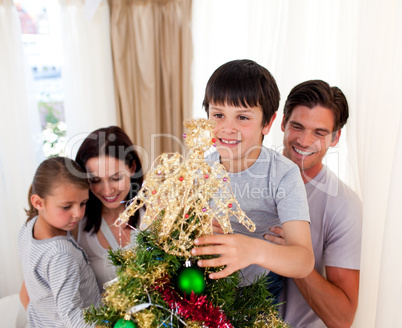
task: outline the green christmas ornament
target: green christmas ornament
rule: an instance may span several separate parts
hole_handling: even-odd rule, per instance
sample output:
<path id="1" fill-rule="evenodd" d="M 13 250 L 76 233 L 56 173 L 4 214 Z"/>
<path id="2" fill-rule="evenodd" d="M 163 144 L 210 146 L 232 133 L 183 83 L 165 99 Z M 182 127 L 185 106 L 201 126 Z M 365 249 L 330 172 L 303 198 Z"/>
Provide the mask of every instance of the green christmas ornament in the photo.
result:
<path id="1" fill-rule="evenodd" d="M 203 273 L 197 268 L 190 267 L 182 270 L 179 274 L 177 279 L 179 290 L 188 295 L 189 295 L 193 292 L 198 295 L 204 291 L 205 287 L 205 282 Z"/>
<path id="2" fill-rule="evenodd" d="M 113 327 L 114 328 L 137 328 L 137 326 L 134 322 L 130 320 L 126 320 L 123 318 L 117 321 Z"/>

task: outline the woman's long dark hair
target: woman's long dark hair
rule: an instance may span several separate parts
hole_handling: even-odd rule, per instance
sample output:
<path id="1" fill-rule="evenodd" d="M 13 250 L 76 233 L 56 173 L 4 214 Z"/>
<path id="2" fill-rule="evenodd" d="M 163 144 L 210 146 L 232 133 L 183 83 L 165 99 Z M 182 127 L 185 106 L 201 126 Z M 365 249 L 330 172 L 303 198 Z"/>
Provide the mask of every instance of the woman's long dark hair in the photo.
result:
<path id="1" fill-rule="evenodd" d="M 135 172 L 131 177 L 131 187 L 126 199 L 127 200 L 134 198 L 141 187 L 143 180 L 143 174 L 141 162 L 138 154 L 132 142 L 126 133 L 119 126 L 109 126 L 111 127 L 101 128 L 92 132 L 82 143 L 77 153 L 76 158 L 77 163 L 85 170 L 87 161 L 92 158 L 103 156 L 115 157 L 116 159 L 123 160 L 129 168 L 135 167 Z M 89 200 L 86 207 L 86 217 L 87 219 L 84 231 L 96 233 L 100 230 L 102 215 L 102 203 L 90 190 L 89 195 Z M 134 227 L 138 226 L 139 218 L 138 210 L 130 219 L 128 224 Z"/>

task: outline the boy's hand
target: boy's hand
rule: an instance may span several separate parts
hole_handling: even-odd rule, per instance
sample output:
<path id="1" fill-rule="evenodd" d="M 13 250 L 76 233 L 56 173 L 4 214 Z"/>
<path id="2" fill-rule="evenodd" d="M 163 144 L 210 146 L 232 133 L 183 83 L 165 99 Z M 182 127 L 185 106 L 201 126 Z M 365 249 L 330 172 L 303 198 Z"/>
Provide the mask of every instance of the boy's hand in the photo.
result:
<path id="1" fill-rule="evenodd" d="M 270 234 L 268 233 L 264 235 L 264 239 L 265 239 L 278 245 L 285 245 L 285 242 L 283 233 L 283 229 L 280 227 L 273 227 L 269 229 L 273 234 Z"/>
<path id="2" fill-rule="evenodd" d="M 212 225 L 214 234 L 224 234 L 224 232 L 219 222 L 214 218 L 212 221 Z"/>
<path id="3" fill-rule="evenodd" d="M 211 273 L 208 278 L 217 279 L 226 277 L 238 270 L 244 268 L 256 262 L 252 260 L 252 255 L 256 254 L 255 250 L 259 246 L 252 242 L 257 240 L 237 233 L 233 235 L 214 235 L 197 238 L 194 242 L 197 246 L 207 245 L 209 246 L 198 247 L 192 248 L 192 255 L 220 255 L 220 257 L 204 260 L 199 260 L 197 264 L 201 267 L 213 267 L 226 266 L 222 271 Z"/>

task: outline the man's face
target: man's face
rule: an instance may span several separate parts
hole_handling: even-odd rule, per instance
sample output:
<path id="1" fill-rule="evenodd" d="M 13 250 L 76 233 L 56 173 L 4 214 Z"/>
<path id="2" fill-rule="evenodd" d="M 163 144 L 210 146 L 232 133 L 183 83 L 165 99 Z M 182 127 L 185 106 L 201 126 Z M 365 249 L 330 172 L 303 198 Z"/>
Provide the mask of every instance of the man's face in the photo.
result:
<path id="1" fill-rule="evenodd" d="M 316 176 L 323 166 L 322 161 L 329 147 L 333 147 L 339 142 L 340 130 L 333 135 L 334 123 L 334 115 L 330 109 L 319 106 L 319 105 L 311 109 L 305 106 L 298 105 L 294 108 L 288 121 L 285 126 L 283 120 L 281 128 L 284 133 L 284 147 L 283 154 L 299 166 L 303 179 L 305 183 Z"/>

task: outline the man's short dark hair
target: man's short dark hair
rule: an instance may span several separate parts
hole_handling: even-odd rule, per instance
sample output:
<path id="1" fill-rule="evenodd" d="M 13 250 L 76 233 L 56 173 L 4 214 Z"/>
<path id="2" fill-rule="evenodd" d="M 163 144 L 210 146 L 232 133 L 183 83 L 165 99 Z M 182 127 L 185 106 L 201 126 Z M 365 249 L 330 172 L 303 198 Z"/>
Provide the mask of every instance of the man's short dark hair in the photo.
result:
<path id="1" fill-rule="evenodd" d="M 290 91 L 284 106 L 284 125 L 285 127 L 292 113 L 293 109 L 297 106 L 305 106 L 311 109 L 318 105 L 331 110 L 334 116 L 334 123 L 333 132 L 334 132 L 342 128 L 346 123 L 349 115 L 348 104 L 345 96 L 339 88 L 335 86 L 331 87 L 327 82 L 320 80 L 310 80 L 299 84 Z"/>

